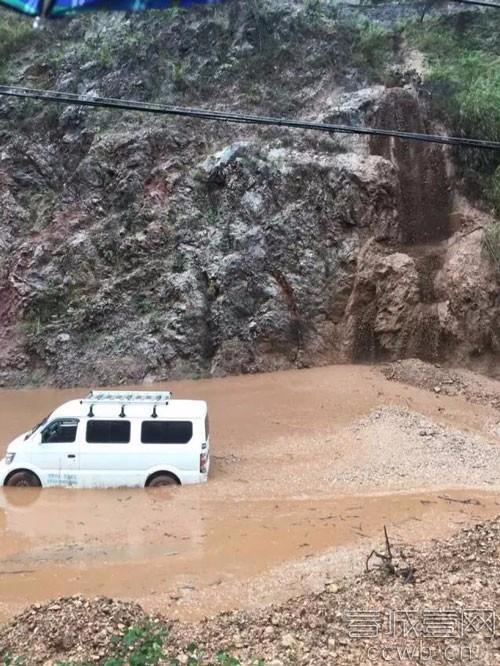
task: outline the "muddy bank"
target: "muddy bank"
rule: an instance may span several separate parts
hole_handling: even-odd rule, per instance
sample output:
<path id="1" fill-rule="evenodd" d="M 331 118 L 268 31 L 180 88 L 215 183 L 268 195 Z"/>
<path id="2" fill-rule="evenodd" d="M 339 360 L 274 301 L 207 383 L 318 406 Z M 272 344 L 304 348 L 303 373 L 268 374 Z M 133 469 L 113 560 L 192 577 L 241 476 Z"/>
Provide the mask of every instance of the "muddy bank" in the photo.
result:
<path id="1" fill-rule="evenodd" d="M 404 567 L 410 565 L 415 569 L 415 584 L 404 585 L 401 580 L 376 573 L 372 575 L 333 581 L 319 594 L 292 600 L 286 604 L 252 614 L 232 614 L 202 623 L 194 629 L 190 627 L 176 627 L 171 636 L 177 644 L 172 652 L 177 652 L 189 636 L 208 656 L 220 649 L 235 653 L 247 664 L 254 655 L 265 657 L 271 663 L 276 658 L 283 664 L 322 664 L 329 666 L 333 663 L 383 663 L 381 648 L 407 644 L 412 650 L 417 647 L 425 629 L 420 624 L 412 640 L 404 639 L 403 612 L 414 610 L 420 619 L 426 611 L 447 609 L 458 618 L 462 608 L 476 608 L 483 618 L 489 617 L 490 625 L 477 632 L 470 627 L 465 631 L 463 643 L 469 646 L 473 656 L 471 664 L 497 664 L 499 634 L 493 630 L 491 609 L 497 608 L 500 590 L 498 547 L 500 542 L 499 519 L 462 532 L 445 543 L 435 542 L 420 552 L 400 543 L 396 550 L 399 564 Z M 436 624 L 434 638 L 430 642 L 434 649 L 432 664 L 450 663 L 442 649 L 446 645 L 450 647 L 449 655 L 457 648 L 459 628 L 458 621 L 451 628 Z M 373 628 L 373 619 L 379 628 L 379 637 L 373 640 L 356 638 L 352 634 L 366 634 L 367 624 Z M 395 638 L 391 639 L 389 627 L 390 612 L 400 611 L 395 628 Z M 415 658 L 399 660 L 397 654 L 392 653 L 394 663 L 415 663 Z M 439 641 L 440 634 L 447 631 L 456 637 Z M 360 620 L 359 610 L 370 614 Z M 381 537 L 378 548 L 383 551 L 383 541 Z"/>
<path id="2" fill-rule="evenodd" d="M 459 396 L 446 396 L 387 380 L 375 367 L 337 366 L 328 368 L 169 384 L 177 396 L 207 398 L 211 414 L 213 467 L 208 485 L 176 489 L 159 495 L 138 491 L 100 491 L 51 490 L 0 493 L 0 617 L 5 618 L 20 610 L 26 602 L 79 593 L 139 600 L 148 611 L 168 607 L 171 618 L 194 619 L 233 608 L 251 608 L 322 588 L 329 575 L 358 572 L 365 550 L 375 544 L 384 521 L 397 538 L 415 542 L 444 535 L 458 527 L 493 517 L 498 512 L 500 468 L 499 440 L 493 427 L 500 418 L 495 408 L 470 403 Z M 0 416 L 3 445 L 63 401 L 85 391 L 43 391 L 0 391 Z"/>
<path id="3" fill-rule="evenodd" d="M 468 663 L 484 666 L 496 664 L 500 638 L 494 619 L 500 592 L 500 573 L 498 551 L 500 540 L 499 518 L 462 531 L 447 540 L 436 541 L 418 549 L 400 541 L 392 543 L 397 568 L 412 568 L 412 582 L 406 585 L 401 578 L 376 569 L 356 576 L 331 579 L 319 593 L 301 596 L 254 612 L 232 612 L 195 624 L 171 623 L 168 607 L 163 609 L 163 615 L 148 617 L 140 606 L 99 598 L 89 602 L 80 597 L 61 599 L 47 605 L 31 607 L 0 630 L 0 654 L 27 656 L 30 664 L 51 664 L 61 659 L 89 660 L 101 664 L 112 655 L 118 654 L 122 646 L 112 637 L 130 635 L 130 628 L 146 627 L 147 636 L 156 636 L 162 655 L 155 664 L 188 663 L 189 657 L 199 659 L 193 663 L 206 665 L 220 663 L 220 654 L 233 655 L 242 664 L 254 664 L 256 657 L 273 666 L 293 664 L 330 666 L 334 663 L 415 663 L 421 654 L 431 655 L 433 664 L 462 663 L 466 654 Z M 132 642 L 132 650 L 141 645 L 140 638 Z"/>

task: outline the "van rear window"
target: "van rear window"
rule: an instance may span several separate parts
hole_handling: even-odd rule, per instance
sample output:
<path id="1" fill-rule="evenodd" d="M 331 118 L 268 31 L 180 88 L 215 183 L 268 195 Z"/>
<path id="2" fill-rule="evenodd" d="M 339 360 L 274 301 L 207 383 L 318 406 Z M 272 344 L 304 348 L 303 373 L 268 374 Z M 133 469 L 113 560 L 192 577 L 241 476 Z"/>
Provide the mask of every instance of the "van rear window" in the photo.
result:
<path id="1" fill-rule="evenodd" d="M 192 439 L 193 433 L 193 424 L 189 421 L 151 421 L 142 421 L 141 436 L 141 442 L 145 444 L 186 444 Z"/>
<path id="2" fill-rule="evenodd" d="M 130 443 L 130 432 L 131 428 L 130 421 L 118 420 L 111 421 L 101 420 L 91 420 L 87 422 L 86 439 L 88 443 Z"/>

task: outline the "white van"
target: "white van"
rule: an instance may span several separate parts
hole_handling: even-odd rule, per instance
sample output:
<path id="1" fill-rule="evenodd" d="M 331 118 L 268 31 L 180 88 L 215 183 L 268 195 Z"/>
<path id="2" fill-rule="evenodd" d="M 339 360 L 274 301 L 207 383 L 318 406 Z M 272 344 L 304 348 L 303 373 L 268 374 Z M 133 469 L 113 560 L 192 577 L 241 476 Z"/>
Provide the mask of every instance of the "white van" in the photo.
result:
<path id="1" fill-rule="evenodd" d="M 123 391 L 93 391 L 84 399 L 67 402 L 31 430 L 15 439 L 8 447 L 5 458 L 0 462 L 0 485 L 13 486 L 66 486 L 82 488 L 138 487 L 155 487 L 176 484 L 193 484 L 207 481 L 209 468 L 209 433 L 207 403 L 202 401 L 173 400 L 171 392 Z"/>

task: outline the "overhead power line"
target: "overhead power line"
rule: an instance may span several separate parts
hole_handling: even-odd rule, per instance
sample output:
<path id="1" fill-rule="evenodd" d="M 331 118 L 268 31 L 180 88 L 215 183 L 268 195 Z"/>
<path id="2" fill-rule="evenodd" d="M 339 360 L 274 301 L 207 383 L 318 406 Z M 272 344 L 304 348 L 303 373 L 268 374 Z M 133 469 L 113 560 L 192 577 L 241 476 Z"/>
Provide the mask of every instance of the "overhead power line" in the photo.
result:
<path id="1" fill-rule="evenodd" d="M 490 2 L 487 0 L 451 0 L 454 2 L 465 4 L 474 5 L 493 8 L 500 9 L 500 3 Z"/>
<path id="2" fill-rule="evenodd" d="M 500 151 L 500 142 L 478 139 L 408 132 L 393 130 L 313 122 L 276 117 L 258 116 L 157 104 L 103 97 L 80 96 L 76 94 L 0 85 L 0 96 L 5 96 L 29 99 L 33 99 L 64 104 L 123 110 L 200 119 L 202 120 L 268 126 L 276 126 L 294 129 L 310 130 L 323 132 L 392 137 L 408 140 L 491 150 Z"/>
<path id="3" fill-rule="evenodd" d="M 445 0 L 445 2 L 455 2 L 464 5 L 477 5 L 480 7 L 492 7 L 495 9 L 500 9 L 500 2 L 491 2 L 488 0 Z M 380 8 L 380 5 L 376 4 L 361 5 L 357 4 L 353 5 L 348 3 L 345 5 L 351 10 L 357 9 L 361 11 Z M 426 11 L 430 10 L 434 7 L 438 7 L 443 3 L 438 0 L 427 0 Z M 397 6 L 395 3 L 393 6 Z"/>

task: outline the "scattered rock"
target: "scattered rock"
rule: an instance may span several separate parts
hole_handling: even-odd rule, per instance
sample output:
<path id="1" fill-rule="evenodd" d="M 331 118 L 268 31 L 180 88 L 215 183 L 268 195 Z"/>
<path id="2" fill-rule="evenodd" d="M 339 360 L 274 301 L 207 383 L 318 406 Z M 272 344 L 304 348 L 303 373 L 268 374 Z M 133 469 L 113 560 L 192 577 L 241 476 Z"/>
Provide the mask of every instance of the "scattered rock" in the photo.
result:
<path id="1" fill-rule="evenodd" d="M 326 589 L 329 593 L 336 594 L 339 590 L 340 589 L 338 585 L 335 583 L 328 583 L 325 587 L 326 587 Z"/>
<path id="2" fill-rule="evenodd" d="M 289 648 L 295 645 L 296 641 L 293 635 L 291 634 L 286 634 L 282 637 L 281 641 L 281 645 L 286 648 Z"/>

